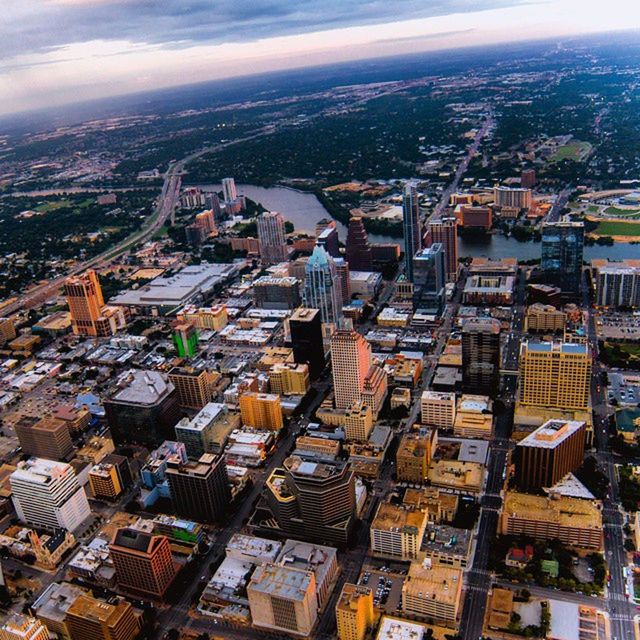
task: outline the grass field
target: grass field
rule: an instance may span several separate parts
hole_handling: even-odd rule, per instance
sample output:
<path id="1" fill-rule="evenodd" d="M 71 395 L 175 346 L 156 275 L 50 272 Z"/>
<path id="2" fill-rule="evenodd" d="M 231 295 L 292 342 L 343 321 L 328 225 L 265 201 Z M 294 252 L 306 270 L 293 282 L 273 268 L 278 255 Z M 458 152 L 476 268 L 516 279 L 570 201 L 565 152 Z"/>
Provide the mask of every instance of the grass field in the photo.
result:
<path id="1" fill-rule="evenodd" d="M 596 232 L 597 235 L 606 236 L 636 236 L 640 237 L 640 222 L 607 220 L 599 223 Z"/>
<path id="2" fill-rule="evenodd" d="M 554 154 L 549 158 L 549 162 L 558 162 L 564 160 L 571 160 L 577 162 L 584 161 L 591 151 L 592 146 L 589 142 L 579 141 L 573 141 L 568 144 L 558 148 Z"/>
<path id="3" fill-rule="evenodd" d="M 71 206 L 73 203 L 69 200 L 64 199 L 60 200 L 43 203 L 34 209 L 39 212 L 46 213 Z"/>
<path id="4" fill-rule="evenodd" d="M 640 217 L 640 209 L 622 209 L 612 206 L 610 206 L 604 210 L 604 214 L 620 217 L 631 218 L 635 218 Z"/>

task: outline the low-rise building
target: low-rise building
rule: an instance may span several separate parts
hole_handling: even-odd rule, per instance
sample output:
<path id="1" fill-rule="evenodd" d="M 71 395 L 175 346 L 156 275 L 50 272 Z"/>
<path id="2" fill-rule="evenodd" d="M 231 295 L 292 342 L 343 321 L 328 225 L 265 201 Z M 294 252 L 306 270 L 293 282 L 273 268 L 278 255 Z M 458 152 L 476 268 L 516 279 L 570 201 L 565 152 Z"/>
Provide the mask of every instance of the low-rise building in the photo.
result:
<path id="1" fill-rule="evenodd" d="M 422 433 L 410 433 L 403 436 L 396 453 L 396 468 L 398 480 L 407 482 L 420 483 L 424 482 L 427 477 L 429 468 L 435 448 L 437 444 L 437 431 L 435 429 Z"/>
<path id="2" fill-rule="evenodd" d="M 603 527 L 601 505 L 598 501 L 586 500 L 578 498 L 552 496 L 541 496 L 510 491 L 506 493 L 500 521 L 500 530 L 503 535 L 524 535 L 535 539 L 548 540 L 557 539 L 568 546 L 599 551 L 603 548 Z"/>
<path id="3" fill-rule="evenodd" d="M 443 566 L 464 569 L 469 566 L 471 555 L 472 538 L 471 531 L 441 524 L 429 524 L 425 530 L 418 557 L 420 561 L 428 560 L 432 566 Z"/>
<path id="4" fill-rule="evenodd" d="M 466 394 L 461 396 L 458 401 L 454 425 L 454 434 L 459 437 L 470 438 L 491 439 L 493 432 L 493 417 L 492 408 L 493 404 L 491 400 L 488 396 Z"/>

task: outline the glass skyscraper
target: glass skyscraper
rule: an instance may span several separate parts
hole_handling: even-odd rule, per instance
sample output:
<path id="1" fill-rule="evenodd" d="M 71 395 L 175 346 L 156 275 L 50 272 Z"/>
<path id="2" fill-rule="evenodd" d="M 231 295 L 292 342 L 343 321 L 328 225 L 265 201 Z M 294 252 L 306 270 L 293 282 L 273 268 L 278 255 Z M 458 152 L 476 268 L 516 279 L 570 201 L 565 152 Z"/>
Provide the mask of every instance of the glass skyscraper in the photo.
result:
<path id="1" fill-rule="evenodd" d="M 303 296 L 306 307 L 319 309 L 322 322 L 342 325 L 342 293 L 341 282 L 333 259 L 322 246 L 316 245 L 305 269 L 305 283 Z"/>
<path id="2" fill-rule="evenodd" d="M 443 244 L 435 243 L 429 247 L 424 249 L 415 254 L 413 261 L 414 309 L 426 309 L 440 312 L 444 297 L 444 290 L 446 279 L 446 271 Z"/>
<path id="3" fill-rule="evenodd" d="M 422 245 L 418 196 L 416 187 L 414 183 L 409 183 L 405 185 L 403 196 L 403 225 L 404 241 L 405 273 L 408 280 L 413 282 L 414 268 L 413 258 L 420 249 Z"/>
<path id="4" fill-rule="evenodd" d="M 578 293 L 580 289 L 583 258 L 584 236 L 584 226 L 582 222 L 561 221 L 544 224 L 542 230 L 542 246 L 541 267 L 544 276 L 547 281 L 567 292 Z"/>

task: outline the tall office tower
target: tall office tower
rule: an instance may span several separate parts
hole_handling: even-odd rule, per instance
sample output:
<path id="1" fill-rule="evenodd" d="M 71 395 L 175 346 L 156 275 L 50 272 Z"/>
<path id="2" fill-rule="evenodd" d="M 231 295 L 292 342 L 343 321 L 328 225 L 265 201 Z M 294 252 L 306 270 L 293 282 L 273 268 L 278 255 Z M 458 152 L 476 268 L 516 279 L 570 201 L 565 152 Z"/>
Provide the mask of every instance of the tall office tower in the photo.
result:
<path id="1" fill-rule="evenodd" d="M 116 599 L 105 602 L 87 594 L 77 597 L 67 611 L 65 619 L 69 632 L 70 640 L 134 640 L 140 632 L 141 624 L 130 603 L 123 599 Z"/>
<path id="2" fill-rule="evenodd" d="M 343 547 L 347 544 L 356 519 L 355 478 L 348 464 L 343 461 L 311 462 L 293 454 L 283 462 L 283 468 L 274 470 L 267 480 L 265 491 L 266 500 L 277 523 L 277 531 L 281 534 L 298 539 Z"/>
<path id="3" fill-rule="evenodd" d="M 311 308 L 299 308 L 291 316 L 289 323 L 294 359 L 296 363 L 308 365 L 310 378 L 314 380 L 318 378 L 326 366 L 325 355 L 322 345 L 322 331 L 320 310 Z"/>
<path id="4" fill-rule="evenodd" d="M 73 468 L 69 464 L 38 458 L 32 458 L 20 463 L 10 477 L 13 503 L 19 520 L 31 526 L 53 530 L 62 528 L 75 533 L 91 516 L 91 512 L 84 489 L 80 486 Z"/>
<path id="5" fill-rule="evenodd" d="M 589 405 L 589 391 L 592 365 L 590 348 L 586 344 L 570 343 L 533 343 L 526 341 L 521 345 L 519 367 L 520 391 L 520 402 L 525 405 L 530 405 L 573 410 L 587 409 Z"/>
<path id="6" fill-rule="evenodd" d="M 157 446 L 167 439 L 172 438 L 173 428 L 181 416 L 177 395 L 173 384 L 165 379 L 161 372 L 133 370 L 125 382 L 124 386 L 104 402 L 105 415 L 113 438 L 117 444 L 135 442 Z"/>
<path id="7" fill-rule="evenodd" d="M 274 563 L 268 563 L 257 566 L 247 587 L 247 593 L 253 626 L 303 637 L 310 637 L 318 616 L 318 605 L 317 588 L 314 571 L 304 570 Z"/>
<path id="8" fill-rule="evenodd" d="M 335 264 L 341 287 L 342 304 L 345 305 L 349 303 L 351 299 L 350 267 L 348 262 L 344 258 L 340 257 L 334 259 Z"/>
<path id="9" fill-rule="evenodd" d="M 492 395 L 496 393 L 499 387 L 500 371 L 500 323 L 497 319 L 483 318 L 471 318 L 464 323 L 462 330 L 462 352 L 463 386 L 467 391 L 475 393 L 485 393 Z"/>
<path id="10" fill-rule="evenodd" d="M 49 415 L 39 419 L 24 416 L 15 423 L 14 429 L 25 455 L 45 458 L 52 460 L 67 460 L 71 458 L 74 451 L 74 447 L 68 426 L 65 421 Z"/>
<path id="11" fill-rule="evenodd" d="M 16 337 L 16 332 L 13 320 L 10 318 L 2 317 L 0 320 L 0 346 L 3 345 L 12 340 Z"/>
<path id="12" fill-rule="evenodd" d="M 276 212 L 266 212 L 257 217 L 257 228 L 261 260 L 264 264 L 271 265 L 286 261 L 288 257 L 288 251 L 286 242 L 285 227 L 285 221 L 282 215 Z"/>
<path id="13" fill-rule="evenodd" d="M 0 640 L 49 640 L 50 636 L 47 627 L 39 620 L 35 618 L 17 613 L 13 613 L 4 619 L 0 627 Z"/>
<path id="14" fill-rule="evenodd" d="M 305 270 L 305 284 L 303 293 L 304 305 L 308 307 L 319 309 L 322 323 L 341 325 L 343 317 L 342 310 L 342 288 L 334 261 L 322 247 L 316 245 L 312 255 L 307 263 Z"/>
<path id="15" fill-rule="evenodd" d="M 542 229 L 542 250 L 541 269 L 547 281 L 559 287 L 564 291 L 576 294 L 580 291 L 583 260 L 584 232 L 584 222 L 577 222 L 562 221 L 551 223 L 544 223 Z"/>
<path id="16" fill-rule="evenodd" d="M 521 173 L 521 187 L 525 189 L 530 189 L 536 185 L 537 179 L 536 170 L 531 168 L 529 169 L 524 169 Z"/>
<path id="17" fill-rule="evenodd" d="M 245 392 L 240 396 L 239 403 L 242 423 L 246 426 L 261 430 L 278 431 L 283 428 L 283 416 L 280 399 L 280 395 L 254 392 Z"/>
<path id="18" fill-rule="evenodd" d="M 518 443 L 516 449 L 516 478 L 519 487 L 526 491 L 552 487 L 565 476 L 579 468 L 583 460 L 586 441 L 586 427 L 584 422 L 578 421 L 549 420 Z"/>
<path id="19" fill-rule="evenodd" d="M 424 309 L 433 310 L 437 313 L 441 310 L 444 302 L 445 272 L 445 262 L 443 244 L 435 243 L 429 247 L 418 251 L 413 258 L 413 295 L 414 309 Z"/>
<path id="20" fill-rule="evenodd" d="M 222 184 L 223 198 L 225 202 L 232 202 L 236 200 L 238 196 L 235 182 L 234 178 L 222 178 Z"/>
<path id="21" fill-rule="evenodd" d="M 72 320 L 72 327 L 74 334 L 85 336 L 97 336 L 97 320 L 101 316 L 104 303 L 102 292 L 96 272 L 90 269 L 80 276 L 72 276 L 65 281 L 64 290 Z"/>
<path id="22" fill-rule="evenodd" d="M 109 554 L 114 566 L 118 586 L 125 591 L 152 599 L 162 599 L 176 574 L 176 569 L 171 553 L 170 541 L 166 536 L 154 535 L 141 530 L 130 528 L 122 528 L 117 530 L 109 547 Z"/>
<path id="23" fill-rule="evenodd" d="M 445 265 L 446 277 L 447 282 L 454 282 L 457 280 L 458 268 L 458 253 L 457 220 L 452 216 L 430 219 L 428 224 L 427 235 L 427 246 L 431 246 L 440 242 L 443 248 Z"/>
<path id="24" fill-rule="evenodd" d="M 202 455 L 197 462 L 192 461 L 185 463 L 177 457 L 169 459 L 166 472 L 174 511 L 184 518 L 200 521 L 213 522 L 220 521 L 230 502 L 231 496 L 225 461 L 224 457 L 208 453 Z"/>
<path id="25" fill-rule="evenodd" d="M 368 586 L 345 583 L 336 605 L 335 612 L 338 640 L 364 640 L 368 631 L 373 625 L 375 620 L 373 602 L 373 590 Z"/>
<path id="26" fill-rule="evenodd" d="M 179 358 L 192 358 L 198 353 L 198 333 L 194 325 L 188 322 L 176 321 L 173 325 L 173 334 L 172 338 L 178 354 Z"/>
<path id="27" fill-rule="evenodd" d="M 346 409 L 352 404 L 361 400 L 366 379 L 371 367 L 371 347 L 365 338 L 357 332 L 352 330 L 338 330 L 331 336 L 331 360 L 335 401 L 337 409 Z"/>
<path id="28" fill-rule="evenodd" d="M 205 195 L 205 205 L 207 209 L 213 211 L 214 221 L 217 222 L 221 221 L 222 217 L 222 210 L 218 193 L 214 192 L 207 192 Z"/>
<path id="29" fill-rule="evenodd" d="M 341 256 L 339 244 L 339 237 L 335 221 L 323 219 L 316 226 L 316 232 L 317 244 L 324 247 L 327 252 L 333 257 L 336 258 Z"/>
<path id="30" fill-rule="evenodd" d="M 170 370 L 168 375 L 170 383 L 175 387 L 180 407 L 187 409 L 200 409 L 210 402 L 213 396 L 213 388 L 220 376 L 217 372 L 187 367 L 175 367 Z"/>
<path id="31" fill-rule="evenodd" d="M 350 271 L 372 271 L 373 267 L 371 247 L 368 240 L 368 235 L 365 229 L 362 218 L 358 216 L 351 216 L 349 223 L 346 244 L 346 259 L 349 264 Z"/>
<path id="32" fill-rule="evenodd" d="M 409 183 L 405 185 L 403 195 L 403 222 L 404 244 L 405 266 L 405 274 L 408 280 L 413 282 L 413 258 L 420 249 L 422 242 L 422 237 L 420 227 L 420 214 L 418 194 L 414 183 Z"/>

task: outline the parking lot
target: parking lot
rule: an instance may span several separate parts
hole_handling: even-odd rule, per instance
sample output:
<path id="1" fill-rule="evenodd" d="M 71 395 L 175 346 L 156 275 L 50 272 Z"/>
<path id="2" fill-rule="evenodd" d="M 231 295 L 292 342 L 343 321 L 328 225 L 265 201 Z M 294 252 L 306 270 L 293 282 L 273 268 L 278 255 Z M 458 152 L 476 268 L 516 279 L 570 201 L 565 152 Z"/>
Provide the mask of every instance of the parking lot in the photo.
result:
<path id="1" fill-rule="evenodd" d="M 401 609 L 402 587 L 404 579 L 404 575 L 397 573 L 398 569 L 394 567 L 392 572 L 390 567 L 380 562 L 370 562 L 364 565 L 358 584 L 369 586 L 373 591 L 374 605 L 379 611 L 389 614 L 397 615 Z"/>

